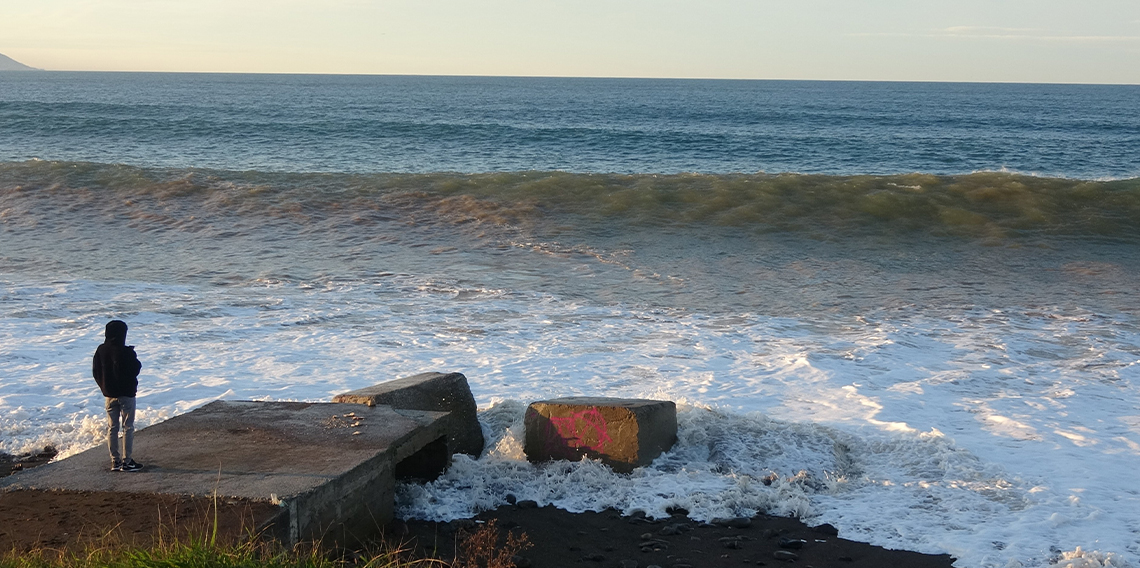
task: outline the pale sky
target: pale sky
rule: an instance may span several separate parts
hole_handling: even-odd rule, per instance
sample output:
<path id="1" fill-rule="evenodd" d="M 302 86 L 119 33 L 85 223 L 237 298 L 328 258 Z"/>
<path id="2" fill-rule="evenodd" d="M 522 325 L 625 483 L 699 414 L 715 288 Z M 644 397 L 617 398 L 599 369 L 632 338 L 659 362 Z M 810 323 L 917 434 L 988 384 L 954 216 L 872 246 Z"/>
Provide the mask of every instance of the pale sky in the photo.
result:
<path id="1" fill-rule="evenodd" d="M 1140 0 L 307 0 L 0 0 L 0 52 L 30 66 L 53 70 L 156 71 L 711 78 L 1043 82 L 1140 84 Z"/>

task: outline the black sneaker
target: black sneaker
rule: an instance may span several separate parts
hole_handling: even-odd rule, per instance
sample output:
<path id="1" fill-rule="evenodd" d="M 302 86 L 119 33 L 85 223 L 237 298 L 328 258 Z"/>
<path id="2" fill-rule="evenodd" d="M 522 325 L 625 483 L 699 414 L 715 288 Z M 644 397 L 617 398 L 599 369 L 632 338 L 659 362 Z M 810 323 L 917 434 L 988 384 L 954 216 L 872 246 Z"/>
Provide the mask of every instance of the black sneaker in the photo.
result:
<path id="1" fill-rule="evenodd" d="M 119 460 L 113 460 L 112 465 L 109 471 L 116 472 L 123 471 L 123 463 Z"/>
<path id="2" fill-rule="evenodd" d="M 135 472 L 143 470 L 143 465 L 136 462 L 132 459 L 129 459 L 123 463 L 120 471 L 129 472 Z"/>

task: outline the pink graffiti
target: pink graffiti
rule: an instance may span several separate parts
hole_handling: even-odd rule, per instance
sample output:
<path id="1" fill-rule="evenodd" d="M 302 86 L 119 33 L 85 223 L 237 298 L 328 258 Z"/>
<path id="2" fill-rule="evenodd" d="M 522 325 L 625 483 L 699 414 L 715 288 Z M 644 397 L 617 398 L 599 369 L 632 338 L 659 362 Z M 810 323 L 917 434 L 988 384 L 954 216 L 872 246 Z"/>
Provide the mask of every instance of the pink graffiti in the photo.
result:
<path id="1" fill-rule="evenodd" d="M 553 456 L 560 456 L 576 458 L 586 450 L 604 455 L 606 445 L 613 441 L 608 434 L 606 418 L 594 407 L 593 407 L 564 417 L 550 417 L 548 427 L 544 437 L 546 454 Z"/>

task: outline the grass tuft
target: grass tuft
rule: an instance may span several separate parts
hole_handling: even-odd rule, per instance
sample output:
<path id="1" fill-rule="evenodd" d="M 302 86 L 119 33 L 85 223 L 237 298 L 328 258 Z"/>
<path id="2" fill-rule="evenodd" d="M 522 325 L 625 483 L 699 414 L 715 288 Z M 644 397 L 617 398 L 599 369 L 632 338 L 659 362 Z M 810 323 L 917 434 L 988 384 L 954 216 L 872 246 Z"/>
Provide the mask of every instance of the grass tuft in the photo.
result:
<path id="1" fill-rule="evenodd" d="M 496 524 L 496 520 L 492 519 L 465 536 L 459 543 L 459 553 L 456 565 L 466 568 L 516 568 L 516 559 L 521 552 L 532 546 L 526 533 L 517 534 L 513 532 L 500 530 Z"/>

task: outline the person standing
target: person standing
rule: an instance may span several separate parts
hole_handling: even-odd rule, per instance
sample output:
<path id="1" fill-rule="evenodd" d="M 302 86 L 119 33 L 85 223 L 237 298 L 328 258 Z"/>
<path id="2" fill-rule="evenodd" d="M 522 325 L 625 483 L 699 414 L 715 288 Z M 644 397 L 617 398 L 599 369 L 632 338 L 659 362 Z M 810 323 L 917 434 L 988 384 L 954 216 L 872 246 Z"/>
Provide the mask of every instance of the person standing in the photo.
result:
<path id="1" fill-rule="evenodd" d="M 133 347 L 125 344 L 128 327 L 124 321 L 114 320 L 106 325 L 104 342 L 97 349 L 93 358 L 93 376 L 105 398 L 105 406 L 109 421 L 107 442 L 112 462 L 111 471 L 140 471 L 144 467 L 132 459 L 136 393 L 141 365 Z M 122 432 L 121 453 L 120 448 L 120 424 Z"/>

